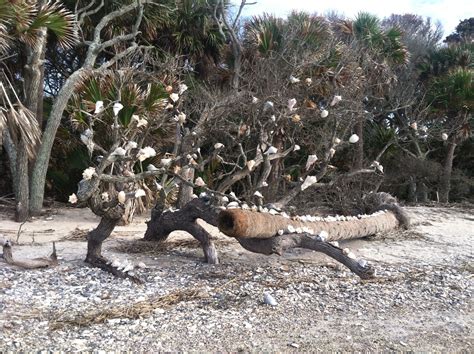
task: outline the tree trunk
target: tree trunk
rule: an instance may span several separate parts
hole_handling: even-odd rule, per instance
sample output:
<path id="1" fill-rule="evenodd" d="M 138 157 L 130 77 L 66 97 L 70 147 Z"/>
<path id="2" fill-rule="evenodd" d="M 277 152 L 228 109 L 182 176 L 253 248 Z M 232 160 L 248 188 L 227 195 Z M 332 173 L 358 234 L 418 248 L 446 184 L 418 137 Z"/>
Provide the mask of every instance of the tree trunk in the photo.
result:
<path id="1" fill-rule="evenodd" d="M 455 142 L 448 142 L 448 149 L 446 157 L 444 163 L 440 180 L 440 202 L 445 203 L 449 203 L 450 182 L 454 157 L 454 153 L 457 145 Z"/>
<path id="2" fill-rule="evenodd" d="M 17 161 L 16 168 L 17 178 L 16 182 L 17 187 L 16 192 L 16 205 L 15 220 L 18 222 L 22 222 L 26 221 L 29 215 L 29 183 L 28 160 L 28 156 L 27 151 L 24 140 L 20 137 L 19 147 L 17 153 Z"/>
<path id="3" fill-rule="evenodd" d="M 11 176 L 12 182 L 13 192 L 16 198 L 18 194 L 18 190 L 17 165 L 16 167 L 17 161 L 17 150 L 11 137 L 8 130 L 5 129 L 3 133 L 3 146 L 6 150 L 9 161 Z"/>
<path id="4" fill-rule="evenodd" d="M 54 101 L 52 109 L 47 122 L 45 130 L 42 136 L 42 140 L 32 172 L 30 187 L 30 215 L 39 214 L 43 205 L 45 184 L 47 171 L 52 148 L 57 130 L 58 129 L 65 109 L 70 98 L 74 91 L 75 86 L 81 78 L 84 69 L 79 69 L 72 74 L 66 81 Z"/>
<path id="5" fill-rule="evenodd" d="M 411 176 L 409 177 L 408 194 L 408 201 L 411 202 L 417 202 L 417 188 L 416 177 Z"/>
<path id="6" fill-rule="evenodd" d="M 180 186 L 180 187 L 178 195 L 177 206 L 179 209 L 182 208 L 193 199 L 192 194 L 193 196 L 193 187 L 187 185 L 183 183 Z M 195 172 L 194 168 L 187 166 L 186 166 L 182 168 L 180 175 L 187 180 L 192 182 L 194 179 L 194 172 Z"/>
<path id="7" fill-rule="evenodd" d="M 41 27 L 38 32 L 38 37 L 36 41 L 36 45 L 32 47 L 28 46 L 24 48 L 27 56 L 27 62 L 24 69 L 24 76 L 25 80 L 24 91 L 24 103 L 27 108 L 36 115 L 36 119 L 40 122 L 42 118 L 38 116 L 38 109 L 40 97 L 42 101 L 43 84 L 42 80 L 43 76 L 44 67 L 42 59 L 46 45 L 46 27 Z M 23 137 L 19 137 L 18 150 L 16 161 L 17 184 L 16 207 L 16 221 L 21 222 L 25 221 L 28 217 L 29 213 L 29 199 L 30 195 L 29 178 L 29 159 Z M 37 3 L 40 7 L 42 2 Z"/>
<path id="8" fill-rule="evenodd" d="M 428 202 L 428 189 L 427 185 L 423 182 L 420 182 L 419 187 L 420 185 L 419 192 L 419 196 L 418 200 L 422 203 L 424 203 Z"/>
<path id="9" fill-rule="evenodd" d="M 318 235 L 321 231 L 327 231 L 327 241 L 366 237 L 378 233 L 392 230 L 402 225 L 396 214 L 391 211 L 369 216 L 365 218 L 357 218 L 345 221 L 317 221 L 311 222 L 292 219 L 287 218 L 280 215 L 275 215 L 238 209 L 228 209 L 220 212 L 218 219 L 218 226 L 221 232 L 231 237 L 240 238 L 271 238 L 277 236 L 280 230 L 289 235 L 296 232 L 293 230 L 289 232 L 288 227 L 290 224 L 295 230 L 305 228 L 313 230 L 307 232 L 314 235 Z M 298 233 L 303 233 L 303 231 L 296 231 Z"/>

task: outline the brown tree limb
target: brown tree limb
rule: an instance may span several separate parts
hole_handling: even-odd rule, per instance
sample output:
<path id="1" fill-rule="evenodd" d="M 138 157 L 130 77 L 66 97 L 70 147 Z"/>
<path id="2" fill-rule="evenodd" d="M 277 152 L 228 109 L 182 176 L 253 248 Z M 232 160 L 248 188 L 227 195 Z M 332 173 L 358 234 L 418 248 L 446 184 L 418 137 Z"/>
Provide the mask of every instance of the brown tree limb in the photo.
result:
<path id="1" fill-rule="evenodd" d="M 53 250 L 52 254 L 48 257 L 44 257 L 36 258 L 28 260 L 18 260 L 13 258 L 12 250 L 12 246 L 11 241 L 7 240 L 2 242 L 3 244 L 3 258 L 7 264 L 13 265 L 25 269 L 33 269 L 53 267 L 57 265 L 58 261 L 56 251 L 55 244 L 53 241 Z"/>

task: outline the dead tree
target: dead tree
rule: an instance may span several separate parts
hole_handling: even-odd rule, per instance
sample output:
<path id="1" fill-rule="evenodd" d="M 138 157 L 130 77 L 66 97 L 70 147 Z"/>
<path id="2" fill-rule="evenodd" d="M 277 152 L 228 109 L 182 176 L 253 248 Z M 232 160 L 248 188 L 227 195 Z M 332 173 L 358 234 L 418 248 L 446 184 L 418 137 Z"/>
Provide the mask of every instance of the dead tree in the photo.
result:
<path id="1" fill-rule="evenodd" d="M 364 260 L 356 260 L 354 255 L 347 249 L 341 249 L 334 241 L 368 236 L 379 232 L 388 231 L 401 226 L 407 226 L 408 219 L 402 209 L 386 193 L 372 199 L 379 202 L 373 214 L 350 217 L 335 216 L 331 217 L 315 217 L 311 216 L 291 217 L 274 209 L 261 208 L 260 212 L 256 210 L 245 210 L 240 208 L 222 209 L 212 207 L 210 198 L 202 199 L 195 199 L 186 205 L 183 209 L 176 211 L 163 211 L 160 206 L 155 207 L 145 235 L 146 240 L 164 241 L 172 231 L 179 230 L 186 231 L 201 242 L 208 263 L 217 263 L 217 253 L 206 230 L 196 223 L 197 219 L 201 219 L 212 225 L 219 227 L 219 230 L 228 236 L 233 237 L 246 249 L 252 252 L 268 255 L 275 254 L 281 255 L 288 250 L 296 248 L 304 248 L 323 253 L 343 264 L 362 279 L 372 278 L 375 274 L 374 269 Z"/>

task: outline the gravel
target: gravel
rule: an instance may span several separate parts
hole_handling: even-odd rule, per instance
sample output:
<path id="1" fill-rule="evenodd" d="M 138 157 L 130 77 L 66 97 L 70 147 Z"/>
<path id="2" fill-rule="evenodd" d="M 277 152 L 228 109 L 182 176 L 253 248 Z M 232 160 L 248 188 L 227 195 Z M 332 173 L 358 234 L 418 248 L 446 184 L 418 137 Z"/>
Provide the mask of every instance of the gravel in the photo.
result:
<path id="1" fill-rule="evenodd" d="M 100 270 L 88 267 L 80 261 L 64 261 L 56 269 L 26 271 L 0 266 L 0 351 L 47 350 L 83 350 L 244 351 L 368 350 L 472 350 L 472 306 L 473 276 L 472 269 L 462 263 L 443 267 L 428 264 L 402 265 L 376 264 L 378 279 L 371 281 L 362 281 L 340 266 L 323 266 L 290 262 L 258 264 L 226 261 L 220 265 L 208 265 L 188 255 L 199 250 L 166 250 L 152 259 L 137 256 L 135 273 L 145 280 L 145 285 L 136 285 L 127 280 L 118 279 Z M 265 292 L 275 300 L 277 306 L 269 306 L 264 303 Z M 181 299 L 166 302 L 168 295 L 189 294 Z M 148 304 L 143 312 L 138 304 Z M 87 319 L 81 326 L 70 324 L 83 322 Z"/>

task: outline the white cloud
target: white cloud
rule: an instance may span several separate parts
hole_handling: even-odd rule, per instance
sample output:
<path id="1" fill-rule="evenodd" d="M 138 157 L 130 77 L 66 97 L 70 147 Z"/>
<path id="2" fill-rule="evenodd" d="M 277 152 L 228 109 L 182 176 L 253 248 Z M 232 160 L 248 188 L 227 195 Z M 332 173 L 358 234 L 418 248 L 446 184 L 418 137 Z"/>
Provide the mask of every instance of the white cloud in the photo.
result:
<path id="1" fill-rule="evenodd" d="M 391 1 L 369 0 L 356 1 L 354 0 L 321 0 L 317 1 L 299 0 L 256 0 L 257 4 L 253 5 L 249 5 L 244 8 L 243 16 L 250 16 L 266 12 L 274 14 L 281 17 L 285 16 L 293 10 L 300 10 L 315 13 L 323 14 L 329 11 L 335 11 L 351 18 L 355 17 L 359 12 L 364 11 L 375 14 L 382 18 L 394 14 L 399 14 L 410 13 L 420 15 L 424 17 L 431 17 L 434 23 L 438 21 L 442 23 L 445 35 L 452 33 L 459 22 L 474 13 L 474 7 L 471 0 L 401 0 Z M 240 4 L 240 0 L 232 0 L 236 4 Z"/>

